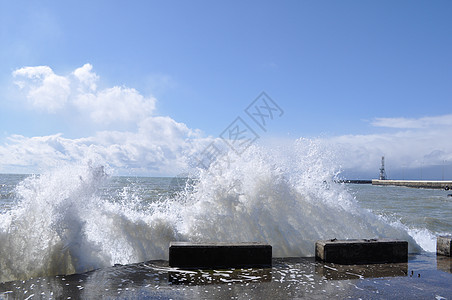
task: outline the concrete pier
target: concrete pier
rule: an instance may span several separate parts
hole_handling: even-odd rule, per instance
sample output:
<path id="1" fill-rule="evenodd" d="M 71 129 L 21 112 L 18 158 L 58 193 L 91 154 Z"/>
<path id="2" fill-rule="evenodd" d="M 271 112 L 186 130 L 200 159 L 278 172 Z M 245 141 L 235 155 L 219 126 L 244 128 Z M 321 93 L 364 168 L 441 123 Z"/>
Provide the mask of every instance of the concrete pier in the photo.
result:
<path id="1" fill-rule="evenodd" d="M 452 249 L 452 236 L 438 236 L 437 239 L 437 254 L 440 255 L 448 256 L 452 256 L 451 247 Z"/>
<path id="2" fill-rule="evenodd" d="M 375 239 L 367 240 L 363 239 L 359 240 L 338 240 L 334 239 L 330 240 L 317 241 L 315 246 L 316 260 L 318 260 L 330 263 L 345 264 L 364 264 L 387 263 L 402 263 L 408 261 L 408 242 L 406 241 L 387 239 Z"/>
<path id="3" fill-rule="evenodd" d="M 402 186 L 415 188 L 419 188 L 440 189 L 448 190 L 452 189 L 452 181 L 439 181 L 417 180 L 381 180 L 373 179 L 372 181 L 372 185 L 383 185 Z"/>
<path id="4" fill-rule="evenodd" d="M 171 242 L 169 249 L 169 266 L 187 269 L 202 269 L 225 268 L 260 267 L 271 267 L 272 263 L 272 248 L 269 244 L 253 243 L 206 243 L 200 244 L 184 242 Z"/>

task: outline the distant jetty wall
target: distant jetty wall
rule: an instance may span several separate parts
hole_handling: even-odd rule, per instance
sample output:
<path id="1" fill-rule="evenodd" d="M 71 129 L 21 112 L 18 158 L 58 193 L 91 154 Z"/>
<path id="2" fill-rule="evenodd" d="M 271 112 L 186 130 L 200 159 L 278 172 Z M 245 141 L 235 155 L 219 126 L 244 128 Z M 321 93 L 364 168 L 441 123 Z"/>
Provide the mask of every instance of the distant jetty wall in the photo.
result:
<path id="1" fill-rule="evenodd" d="M 349 180 L 346 179 L 342 180 L 336 180 L 335 182 L 341 183 L 345 183 L 360 184 L 371 184 L 372 182 L 372 180 Z"/>
<path id="2" fill-rule="evenodd" d="M 452 189 L 452 181 L 439 181 L 417 180 L 381 180 L 373 179 L 372 181 L 372 185 L 383 185 L 402 186 L 416 188 L 442 189 L 443 189 L 447 190 Z"/>

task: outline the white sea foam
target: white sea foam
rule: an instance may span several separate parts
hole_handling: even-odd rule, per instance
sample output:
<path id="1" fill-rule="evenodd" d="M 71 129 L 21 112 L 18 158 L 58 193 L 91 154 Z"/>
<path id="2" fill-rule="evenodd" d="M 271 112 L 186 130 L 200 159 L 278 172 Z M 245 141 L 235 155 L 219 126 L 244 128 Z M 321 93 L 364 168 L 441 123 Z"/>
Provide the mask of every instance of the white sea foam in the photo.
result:
<path id="1" fill-rule="evenodd" d="M 436 235 L 431 232 L 427 229 L 423 228 L 424 229 L 419 229 L 413 228 L 411 229 L 407 229 L 408 232 L 414 239 L 422 248 L 424 251 L 431 252 L 436 252 L 436 242 L 437 238 Z"/>
<path id="2" fill-rule="evenodd" d="M 18 206 L 0 216 L 1 229 L 0 234 L 0 281 L 29 278 L 38 276 L 49 275 L 78 273 L 119 263 L 124 264 L 142 261 L 152 258 L 160 258 L 165 256 L 164 248 L 168 245 L 169 241 L 177 239 L 173 226 L 168 221 L 159 219 L 159 214 L 151 215 L 131 209 L 124 203 L 115 203 L 99 197 L 98 189 L 107 178 L 100 167 L 81 166 L 62 168 L 47 174 L 28 178 L 19 184 L 15 191 L 20 199 Z"/>
<path id="3" fill-rule="evenodd" d="M 177 230 L 186 238 L 195 241 L 224 241 L 231 242 L 250 241 L 267 242 L 273 246 L 273 255 L 281 257 L 288 256 L 313 256 L 315 241 L 320 239 L 371 238 L 384 237 L 401 238 L 410 241 L 410 251 L 418 251 L 419 247 L 406 231 L 392 226 L 360 207 L 342 185 L 334 182 L 337 170 L 331 160 L 331 153 L 308 140 L 298 140 L 292 149 L 287 149 L 282 153 L 269 153 L 261 149 L 254 147 L 240 156 L 229 153 L 228 157 L 222 159 L 208 170 L 201 173 L 199 182 L 194 191 L 185 196 L 188 205 L 183 209 L 184 218 Z"/>
<path id="4" fill-rule="evenodd" d="M 269 151 L 253 146 L 240 156 L 232 152 L 220 159 L 207 170 L 201 170 L 194 187 L 186 190 L 175 197 L 152 202 L 144 210 L 140 199 L 126 190 L 118 196 L 121 201 L 112 201 L 99 193 L 99 188 L 109 180 L 102 168 L 89 166 L 69 167 L 26 179 L 18 185 L 16 192 L 20 200 L 16 207 L 0 215 L 0 281 L 26 278 L 45 275 L 77 273 L 114 264 L 126 264 L 154 259 L 167 259 L 169 242 L 179 240 L 203 242 L 265 242 L 273 245 L 273 256 L 313 256 L 315 241 L 320 239 L 371 238 L 387 237 L 405 239 L 410 242 L 410 251 L 419 251 L 419 246 L 404 228 L 393 226 L 360 207 L 344 187 L 334 181 L 337 171 L 331 153 L 308 140 L 298 140 L 291 148 L 278 151 Z"/>

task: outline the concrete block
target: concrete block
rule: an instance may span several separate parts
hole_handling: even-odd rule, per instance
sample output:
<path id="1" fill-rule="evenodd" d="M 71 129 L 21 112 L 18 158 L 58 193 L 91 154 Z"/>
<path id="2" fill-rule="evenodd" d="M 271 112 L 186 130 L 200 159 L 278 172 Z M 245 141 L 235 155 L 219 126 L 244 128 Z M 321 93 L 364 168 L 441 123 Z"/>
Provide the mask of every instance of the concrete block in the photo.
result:
<path id="1" fill-rule="evenodd" d="M 437 253 L 438 255 L 451 256 L 452 236 L 438 236 L 437 239 Z"/>
<path id="2" fill-rule="evenodd" d="M 316 260 L 332 263 L 343 264 L 364 264 L 387 263 L 400 263 L 408 261 L 408 242 L 406 241 L 387 239 L 372 239 L 368 240 L 364 239 L 358 240 L 338 240 L 335 239 L 331 240 L 316 241 Z"/>
<path id="3" fill-rule="evenodd" d="M 201 244 L 182 242 L 171 242 L 169 249 L 169 266 L 187 269 L 202 269 L 225 268 L 260 267 L 271 267 L 272 263 L 272 248 L 270 245 L 258 243 L 205 243 Z"/>

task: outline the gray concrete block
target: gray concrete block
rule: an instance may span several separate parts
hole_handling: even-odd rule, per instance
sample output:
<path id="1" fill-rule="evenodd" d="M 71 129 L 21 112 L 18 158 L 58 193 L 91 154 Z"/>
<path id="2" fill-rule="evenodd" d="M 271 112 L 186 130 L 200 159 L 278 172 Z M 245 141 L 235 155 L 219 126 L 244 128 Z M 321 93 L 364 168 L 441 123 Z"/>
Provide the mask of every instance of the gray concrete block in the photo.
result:
<path id="1" fill-rule="evenodd" d="M 437 239 L 437 253 L 438 255 L 451 256 L 452 236 L 438 236 Z"/>
<path id="2" fill-rule="evenodd" d="M 182 242 L 171 242 L 169 249 L 169 266 L 187 269 L 201 269 L 224 268 L 259 267 L 270 267 L 272 264 L 272 248 L 270 245 L 258 243 L 205 243 L 201 244 Z"/>
<path id="3" fill-rule="evenodd" d="M 400 263 L 408 261 L 408 242 L 399 240 L 387 239 L 372 239 L 368 240 L 364 239 L 348 240 L 338 240 L 335 239 L 331 240 L 316 241 L 316 260 L 332 263 L 343 264 L 363 264 L 386 263 Z"/>

